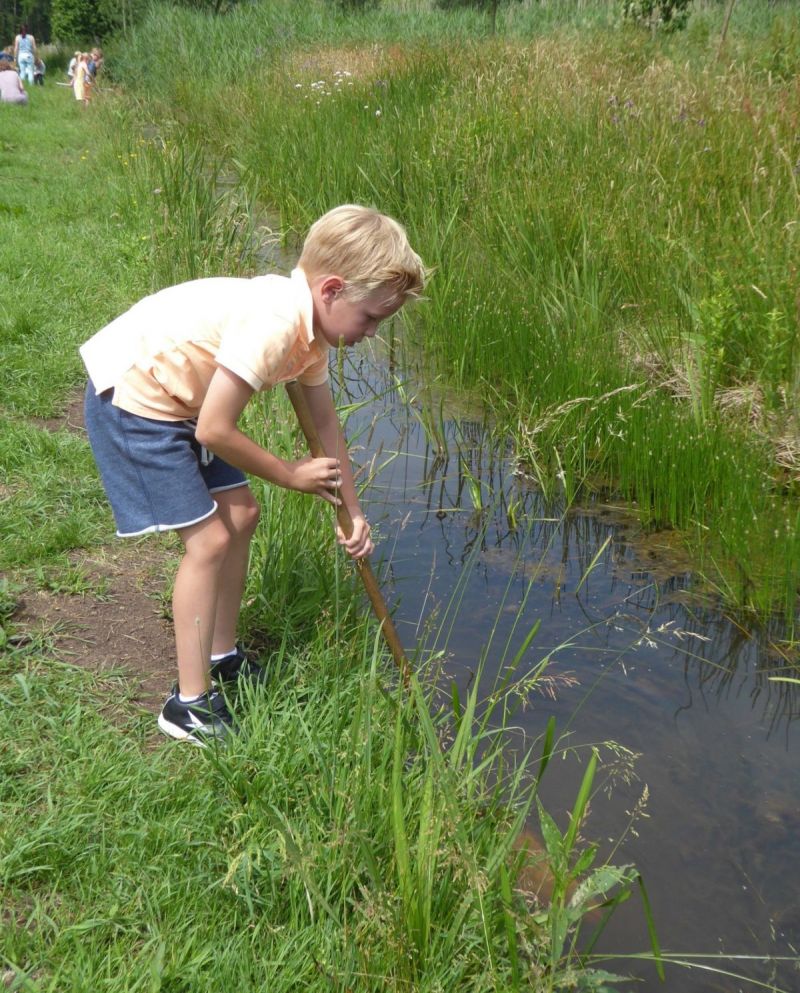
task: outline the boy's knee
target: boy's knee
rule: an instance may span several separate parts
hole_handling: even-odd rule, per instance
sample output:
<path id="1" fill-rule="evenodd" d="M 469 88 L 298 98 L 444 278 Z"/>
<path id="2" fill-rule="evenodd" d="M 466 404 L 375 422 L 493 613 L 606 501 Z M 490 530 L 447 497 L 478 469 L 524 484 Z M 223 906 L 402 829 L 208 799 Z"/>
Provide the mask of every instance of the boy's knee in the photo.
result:
<path id="1" fill-rule="evenodd" d="M 238 509 L 238 512 L 235 518 L 235 522 L 237 526 L 237 530 L 240 534 L 245 535 L 249 538 L 253 535 L 257 527 L 260 517 L 260 505 L 254 500 Z"/>
<path id="2" fill-rule="evenodd" d="M 217 518 L 211 521 L 195 534 L 185 536 L 185 547 L 187 555 L 199 563 L 203 561 L 207 563 L 224 561 L 231 546 L 232 536 L 221 520 Z"/>
<path id="3" fill-rule="evenodd" d="M 220 507 L 220 514 L 233 538 L 245 537 L 249 540 L 255 531 L 260 517 L 260 507 L 248 488 L 242 487 L 232 491 L 233 496 L 228 499 L 218 499 Z"/>

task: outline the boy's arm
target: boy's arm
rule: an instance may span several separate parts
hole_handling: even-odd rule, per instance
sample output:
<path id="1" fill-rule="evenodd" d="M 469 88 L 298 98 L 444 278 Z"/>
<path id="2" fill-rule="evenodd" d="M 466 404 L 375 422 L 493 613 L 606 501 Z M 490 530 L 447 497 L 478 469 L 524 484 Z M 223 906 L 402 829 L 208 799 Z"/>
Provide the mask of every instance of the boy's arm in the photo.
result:
<path id="1" fill-rule="evenodd" d="M 338 504 L 337 495 L 341 474 L 336 458 L 315 458 L 306 457 L 296 461 L 286 461 L 264 449 L 238 429 L 238 420 L 254 391 L 248 383 L 224 367 L 219 367 L 214 374 L 198 417 L 195 435 L 198 442 L 231 464 L 249 473 L 286 488 L 317 495 L 334 504 Z"/>
<path id="2" fill-rule="evenodd" d="M 370 527 L 361 509 L 356 490 L 345 437 L 338 418 L 329 385 L 325 383 L 317 386 L 305 386 L 300 384 L 324 450 L 329 455 L 339 459 L 341 478 L 339 494 L 353 521 L 353 532 L 349 539 L 345 537 L 341 528 L 337 528 L 339 542 L 354 559 L 371 554 L 374 548 L 370 535 Z"/>

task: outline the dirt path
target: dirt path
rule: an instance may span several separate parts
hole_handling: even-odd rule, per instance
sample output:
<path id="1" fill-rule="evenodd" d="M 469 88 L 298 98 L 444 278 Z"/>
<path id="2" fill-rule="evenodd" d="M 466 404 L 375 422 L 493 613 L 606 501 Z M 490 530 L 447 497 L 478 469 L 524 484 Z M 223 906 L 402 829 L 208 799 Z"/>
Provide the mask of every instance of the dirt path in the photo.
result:
<path id="1" fill-rule="evenodd" d="M 90 592 L 79 594 L 47 590 L 32 590 L 25 593 L 15 618 L 15 627 L 33 637 L 44 636 L 54 645 L 56 656 L 62 661 L 89 669 L 96 673 L 123 672 L 127 678 L 131 699 L 154 713 L 158 711 L 175 678 L 174 644 L 170 623 L 164 612 L 163 593 L 167 585 L 174 555 L 166 551 L 158 539 L 152 538 L 136 542 L 124 542 L 88 551 L 76 551 L 70 557 L 89 580 Z"/>
<path id="2" fill-rule="evenodd" d="M 69 559 L 81 573 L 80 594 L 59 588 L 57 577 L 48 589 L 26 589 L 14 618 L 15 629 L 24 636 L 45 638 L 54 648 L 57 659 L 101 673 L 125 673 L 130 699 L 153 712 L 158 712 L 176 676 L 173 634 L 166 611 L 170 601 L 165 596 L 178 557 L 171 538 L 152 536 L 139 540 L 115 540 L 100 548 L 74 550 Z M 84 433 L 82 392 L 72 396 L 61 417 L 34 422 L 45 430 Z"/>

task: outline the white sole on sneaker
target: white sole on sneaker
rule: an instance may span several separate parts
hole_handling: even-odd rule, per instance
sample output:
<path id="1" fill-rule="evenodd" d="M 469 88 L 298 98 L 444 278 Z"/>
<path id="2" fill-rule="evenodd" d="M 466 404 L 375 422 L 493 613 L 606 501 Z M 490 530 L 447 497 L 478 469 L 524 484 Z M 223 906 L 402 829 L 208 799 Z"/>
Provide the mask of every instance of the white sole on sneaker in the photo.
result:
<path id="1" fill-rule="evenodd" d="M 159 714 L 158 721 L 158 726 L 163 733 L 177 740 L 186 741 L 198 747 L 207 747 L 207 742 L 202 741 L 195 737 L 189 732 L 165 719 L 163 714 Z"/>

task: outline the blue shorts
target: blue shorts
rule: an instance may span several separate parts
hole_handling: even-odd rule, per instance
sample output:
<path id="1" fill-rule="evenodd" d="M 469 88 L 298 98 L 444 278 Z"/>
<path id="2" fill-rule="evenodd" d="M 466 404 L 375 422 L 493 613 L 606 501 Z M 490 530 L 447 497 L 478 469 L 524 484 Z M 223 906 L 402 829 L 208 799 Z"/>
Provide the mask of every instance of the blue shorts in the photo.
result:
<path id="1" fill-rule="evenodd" d="M 163 421 L 141 417 L 113 405 L 113 389 L 97 395 L 90 381 L 85 394 L 85 425 L 105 490 L 113 511 L 119 537 L 138 536 L 143 534 L 183 528 L 198 523 L 215 512 L 217 508 L 212 493 L 247 485 L 247 478 L 243 472 L 203 449 L 195 439 L 196 421 Z"/>

